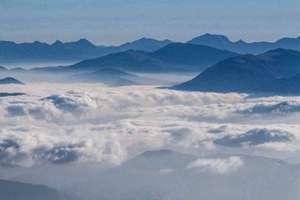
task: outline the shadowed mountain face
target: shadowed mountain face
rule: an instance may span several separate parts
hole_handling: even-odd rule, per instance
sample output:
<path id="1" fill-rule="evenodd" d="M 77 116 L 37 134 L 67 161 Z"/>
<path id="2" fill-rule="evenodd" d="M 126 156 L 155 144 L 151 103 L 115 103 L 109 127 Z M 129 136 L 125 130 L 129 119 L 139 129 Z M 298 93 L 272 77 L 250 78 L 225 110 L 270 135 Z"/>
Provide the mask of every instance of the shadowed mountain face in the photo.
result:
<path id="1" fill-rule="evenodd" d="M 25 84 L 20 81 L 12 77 L 5 77 L 7 78 L 0 79 L 0 84 Z"/>
<path id="2" fill-rule="evenodd" d="M 175 86 L 176 89 L 201 91 L 222 92 L 264 92 L 289 93 L 296 93 L 300 92 L 298 85 L 300 82 L 300 76 L 297 74 L 300 73 L 300 53 L 292 50 L 276 49 L 257 56 L 249 55 L 245 55 L 239 56 L 225 60 L 209 68 L 192 80 L 179 85 Z"/>
<path id="3" fill-rule="evenodd" d="M 57 191 L 42 185 L 35 185 L 16 182 L 0 180 L 0 198 L 4 200 L 71 200 L 71 198 L 65 197 L 67 196 L 61 194 Z"/>
<path id="4" fill-rule="evenodd" d="M 226 36 L 220 35 L 204 34 L 206 35 L 199 36 L 187 42 L 193 44 L 205 45 L 221 49 L 224 49 L 244 54 L 247 53 L 251 53 L 256 54 L 265 52 L 273 49 L 280 48 L 291 49 L 296 50 L 300 50 L 300 37 L 296 38 L 283 38 L 275 42 L 258 42 L 248 43 L 241 40 L 236 42 L 233 42 L 229 40 Z"/>
<path id="5" fill-rule="evenodd" d="M 70 67 L 70 69 L 77 70 L 95 70 L 103 68 L 116 68 L 124 70 L 133 71 L 153 72 L 168 71 L 201 71 L 207 67 L 224 59 L 238 55 L 232 52 L 221 50 L 205 46 L 196 45 L 190 44 L 176 43 L 172 43 L 152 53 L 148 53 L 140 51 L 134 51 L 132 50 L 124 52 L 112 54 L 102 57 L 94 59 L 83 61 Z"/>
<path id="6" fill-rule="evenodd" d="M 124 51 L 132 49 L 137 50 L 150 51 L 148 52 L 154 51 L 172 42 L 168 40 L 161 41 L 152 39 L 143 38 L 138 40 L 118 46 L 97 46 L 89 41 L 85 39 L 81 39 L 77 41 L 73 42 L 68 42 L 64 43 L 60 41 L 57 41 L 52 44 L 43 43 L 39 42 L 27 43 L 17 43 L 6 41 L 0 41 L 0 58 L 1 62 L 7 63 L 22 62 L 26 62 L 61 61 L 78 61 L 97 57 L 106 55 L 111 53 Z"/>
<path id="7" fill-rule="evenodd" d="M 189 44 L 177 43 L 172 43 L 163 48 L 160 49 L 152 54 L 152 56 L 165 62 L 170 63 L 171 67 L 173 65 L 177 66 L 182 69 L 200 71 L 211 65 L 227 58 L 237 56 L 238 54 L 231 52 L 217 49 L 206 46 Z"/>
<path id="8" fill-rule="evenodd" d="M 159 60 L 154 58 L 148 53 L 141 51 L 130 50 L 124 52 L 112 54 L 102 57 L 94 59 L 88 60 L 83 61 L 70 67 L 70 69 L 77 70 L 87 70 L 91 71 L 98 70 L 102 68 L 110 68 L 121 69 L 131 71 L 162 71 L 164 67 L 164 66 L 163 62 Z"/>

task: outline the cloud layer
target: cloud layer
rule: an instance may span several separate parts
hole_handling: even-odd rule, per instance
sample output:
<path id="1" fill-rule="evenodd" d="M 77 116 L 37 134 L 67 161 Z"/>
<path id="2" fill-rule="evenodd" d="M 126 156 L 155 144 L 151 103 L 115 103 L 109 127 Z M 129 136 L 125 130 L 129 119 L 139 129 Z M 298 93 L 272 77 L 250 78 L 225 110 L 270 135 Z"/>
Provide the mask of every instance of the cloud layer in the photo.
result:
<path id="1" fill-rule="evenodd" d="M 247 153 L 251 150 L 264 155 L 271 152 L 288 153 L 286 157 L 296 154 L 299 150 L 299 113 L 300 97 L 248 97 L 247 95 L 234 93 L 224 94 L 174 91 L 165 89 L 157 89 L 151 86 L 109 87 L 97 84 L 30 84 L 22 86 L 3 86 L 3 93 L 23 93 L 19 96 L 6 96 L 0 97 L 0 164 L 4 166 L 18 165 L 29 166 L 45 163 L 62 164 L 78 162 L 93 162 L 118 164 L 137 154 L 149 149 L 169 148 L 191 152 L 213 153 L 237 151 Z M 285 115 L 278 115 L 278 110 Z"/>

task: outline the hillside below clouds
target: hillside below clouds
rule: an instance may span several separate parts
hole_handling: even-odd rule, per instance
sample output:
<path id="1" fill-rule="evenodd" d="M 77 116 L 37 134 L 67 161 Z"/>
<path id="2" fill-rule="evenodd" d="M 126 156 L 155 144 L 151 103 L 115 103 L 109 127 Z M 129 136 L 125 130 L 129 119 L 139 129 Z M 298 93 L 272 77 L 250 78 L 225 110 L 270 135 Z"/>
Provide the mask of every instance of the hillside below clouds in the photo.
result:
<path id="1" fill-rule="evenodd" d="M 70 199 L 74 200 L 76 199 L 72 198 L 67 197 L 59 192 L 46 186 L 23 183 L 10 181 L 0 180 L 0 199 L 7 200 L 72 200 Z"/>
<path id="2" fill-rule="evenodd" d="M 126 200 L 130 199 L 153 200 L 197 200 L 201 199 L 206 200 L 215 200 L 219 199 L 230 200 L 253 199 L 260 200 L 276 200 L 287 199 L 291 200 L 299 197 L 298 191 L 297 176 L 294 176 L 297 168 L 287 164 L 279 160 L 239 155 L 217 155 L 206 157 L 200 157 L 163 149 L 155 151 L 147 151 L 124 163 L 117 167 L 108 170 L 70 188 L 69 190 L 86 200 L 102 199 L 113 200 Z M 283 191 L 283 187 L 288 189 Z"/>
<path id="3" fill-rule="evenodd" d="M 282 49 L 277 49 L 256 56 L 254 55 L 243 55 L 227 59 L 218 63 L 207 69 L 202 73 L 193 79 L 182 84 L 175 86 L 175 89 L 195 91 L 222 92 L 267 92 L 281 94 L 300 94 L 300 52 Z"/>

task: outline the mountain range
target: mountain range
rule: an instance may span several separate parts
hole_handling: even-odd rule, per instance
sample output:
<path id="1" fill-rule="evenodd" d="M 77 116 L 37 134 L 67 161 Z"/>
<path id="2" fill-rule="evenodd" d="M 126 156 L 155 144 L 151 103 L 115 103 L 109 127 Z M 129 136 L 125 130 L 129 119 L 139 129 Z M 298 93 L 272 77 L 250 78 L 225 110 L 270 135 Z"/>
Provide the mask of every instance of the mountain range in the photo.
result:
<path id="1" fill-rule="evenodd" d="M 174 87 L 175 89 L 195 91 L 222 92 L 268 92 L 280 94 L 289 94 L 300 93 L 300 52 L 292 50 L 280 49 L 275 49 L 259 55 L 242 55 L 224 60 L 210 67 L 193 79 L 184 83 L 178 85 Z"/>
<path id="2" fill-rule="evenodd" d="M 60 62 L 65 61 L 74 62 L 78 62 L 82 60 L 94 58 L 114 53 L 130 50 L 153 52 L 169 44 L 174 43 L 170 40 L 159 40 L 148 38 L 142 38 L 132 42 L 128 42 L 118 46 L 110 46 L 96 45 L 86 39 L 82 39 L 72 42 L 63 42 L 58 40 L 51 44 L 37 41 L 25 43 L 17 43 L 9 41 L 0 41 L 0 64 L 7 63 L 20 63 L 43 62 Z M 287 49 L 300 50 L 300 37 L 294 38 L 282 38 L 275 42 L 252 42 L 252 43 L 241 40 L 234 42 L 230 40 L 226 36 L 222 35 L 204 34 L 205 35 L 198 36 L 187 42 L 189 44 L 195 44 L 207 46 L 230 51 L 242 54 L 248 53 L 257 54 L 277 48 L 283 48 Z"/>
<path id="3" fill-rule="evenodd" d="M 81 61 L 73 65 L 41 68 L 36 68 L 26 71 L 59 74 L 71 72 L 71 78 L 85 82 L 102 82 L 117 85 L 130 85 L 136 82 L 132 80 L 141 80 L 142 78 L 132 74 L 131 72 L 165 73 L 170 72 L 203 72 L 191 80 L 173 87 L 173 88 L 181 90 L 219 92 L 269 92 L 279 94 L 291 94 L 300 93 L 300 89 L 298 86 L 300 83 L 300 52 L 292 49 L 298 49 L 299 43 L 299 38 L 285 38 L 273 43 L 267 42 L 246 43 L 242 41 L 236 42 L 230 41 L 226 36 L 206 34 L 185 43 L 175 43 L 168 40 L 161 41 L 145 38 L 116 47 L 109 47 L 115 49 L 106 52 L 107 55 Z M 5 52 L 1 46 L 4 43 L 8 46 L 16 46 L 20 51 L 18 55 L 27 56 L 32 59 L 31 53 L 33 53 L 37 58 L 45 53 L 44 49 L 48 49 L 47 56 L 62 56 L 63 59 L 69 56 L 79 55 L 81 58 L 91 56 L 94 50 L 103 48 L 108 49 L 107 47 L 97 46 L 86 40 L 84 39 L 75 42 L 64 43 L 57 41 L 51 45 L 39 42 L 18 44 L 8 42 L 0 42 L 0 56 L 4 51 L 7 55 L 15 53 L 12 47 L 9 52 Z M 0 67 L 1 72 L 9 71 L 22 73 L 25 71 L 21 69 L 8 70 L 4 67 Z M 38 46 L 38 48 L 31 52 L 30 50 L 32 46 Z M 267 49 L 273 49 L 262 53 L 256 53 Z M 243 54 L 246 52 L 254 52 L 257 54 Z M 278 46 L 286 48 L 274 48 Z M 5 83 L 8 80 L 0 80 Z M 234 53 L 236 52 L 242 52 L 242 54 Z M 55 52 L 53 55 L 51 51 Z"/>

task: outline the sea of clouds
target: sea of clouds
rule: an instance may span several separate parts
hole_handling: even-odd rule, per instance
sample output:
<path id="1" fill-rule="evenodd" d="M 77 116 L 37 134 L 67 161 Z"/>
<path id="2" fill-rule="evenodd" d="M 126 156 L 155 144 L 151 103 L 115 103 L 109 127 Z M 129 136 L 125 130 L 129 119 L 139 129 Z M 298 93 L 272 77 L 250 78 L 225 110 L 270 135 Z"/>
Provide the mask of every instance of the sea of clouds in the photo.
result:
<path id="1" fill-rule="evenodd" d="M 153 86 L 141 86 L 109 87 L 99 84 L 38 84 L 32 83 L 25 85 L 14 85 L 1 86 L 2 97 L 0 97 L 0 165 L 6 167 L 15 166 L 30 167 L 49 163 L 59 165 L 70 163 L 104 163 L 112 165 L 118 165 L 131 158 L 147 150 L 162 149 L 170 149 L 205 156 L 219 153 L 257 155 L 283 159 L 294 163 L 298 162 L 300 131 L 299 115 L 300 111 L 300 97 L 258 96 L 234 93 L 223 94 L 194 92 L 183 92 L 165 89 L 160 89 Z M 202 165 L 223 172 L 223 168 L 217 167 L 222 163 L 243 165 L 238 157 L 232 157 L 227 160 L 218 160 L 211 162 L 207 160 L 199 160 L 189 166 L 191 167 Z"/>

